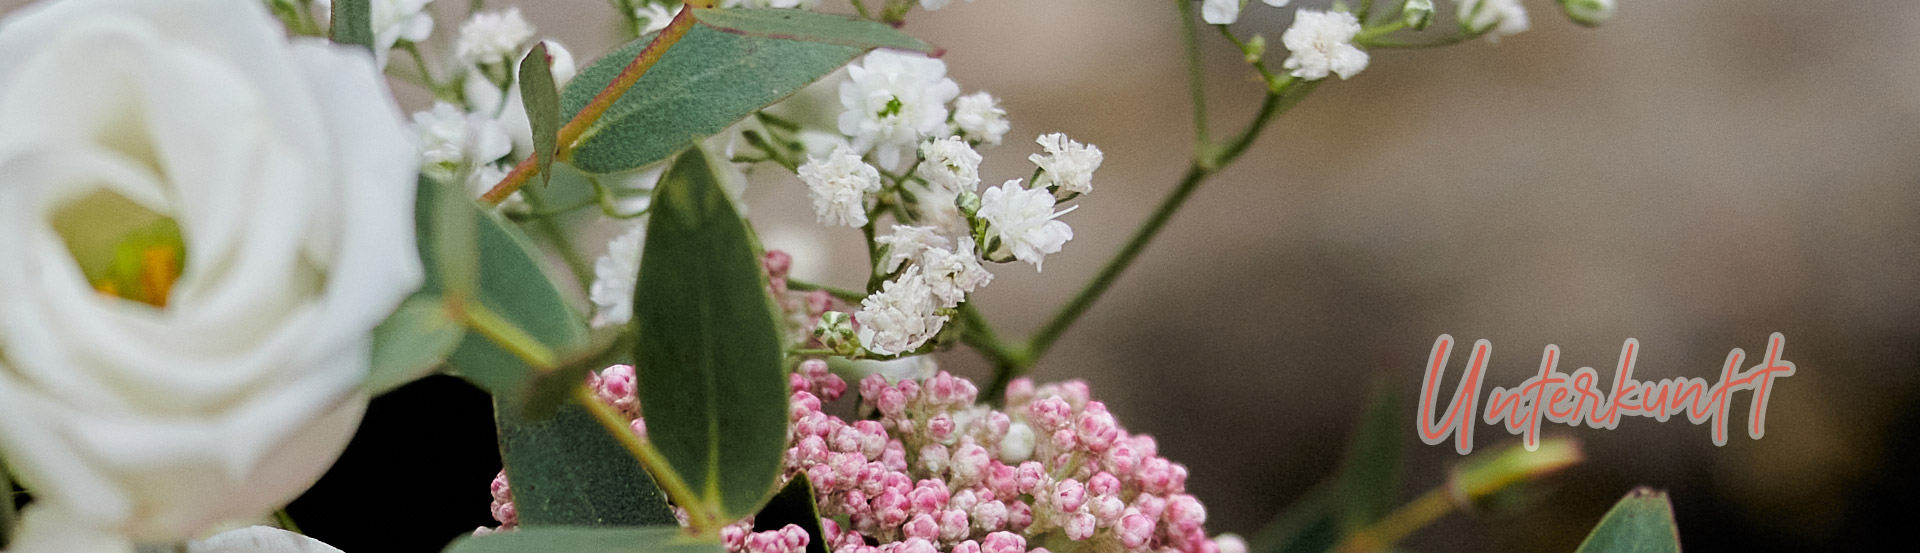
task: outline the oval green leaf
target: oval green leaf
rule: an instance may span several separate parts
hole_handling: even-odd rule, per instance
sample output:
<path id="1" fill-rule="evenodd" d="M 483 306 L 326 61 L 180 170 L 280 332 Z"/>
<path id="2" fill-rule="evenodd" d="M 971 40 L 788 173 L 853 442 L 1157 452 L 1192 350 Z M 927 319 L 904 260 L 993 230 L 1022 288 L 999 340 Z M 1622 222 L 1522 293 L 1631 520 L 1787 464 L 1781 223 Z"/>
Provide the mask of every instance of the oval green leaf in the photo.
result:
<path id="1" fill-rule="evenodd" d="M 478 537 L 463 537 L 449 546 L 444 553 L 722 553 L 724 549 L 718 542 L 700 541 L 684 536 L 678 528 L 593 528 L 571 527 L 529 527 L 513 531 Z"/>
<path id="2" fill-rule="evenodd" d="M 1681 550 L 1677 528 L 1669 499 L 1665 493 L 1642 487 L 1634 490 L 1616 504 L 1603 518 L 1575 553 L 1677 553 Z"/>
<path id="3" fill-rule="evenodd" d="M 531 241 L 499 216 L 468 200 L 465 215 L 473 218 L 475 233 L 473 239 L 477 254 L 474 296 L 469 301 L 480 303 L 555 352 L 575 352 L 586 344 L 586 327 L 540 265 Z M 526 362 L 477 333 L 467 332 L 446 360 L 456 373 L 498 396 L 520 397 L 524 383 L 536 372 Z M 440 255 L 434 250 L 444 243 L 460 243 L 424 236 L 419 240 L 421 259 L 429 261 L 421 295 L 440 296 L 447 281 L 446 271 L 464 269 L 437 266 L 434 261 L 461 257 Z M 416 207 L 417 229 L 437 229 L 454 225 L 440 225 L 435 218 L 450 211 L 435 209 L 435 193 L 445 185 L 423 178 Z"/>
<path id="4" fill-rule="evenodd" d="M 387 319 L 374 329 L 370 372 L 366 387 L 370 394 L 377 396 L 430 374 L 461 341 L 465 328 L 447 316 L 443 300 L 435 295 L 416 295 L 409 298 Z"/>
<path id="5" fill-rule="evenodd" d="M 787 398 L 780 340 L 768 284 L 748 228 L 715 174 L 716 162 L 700 147 L 680 155 L 655 189 L 634 300 L 639 396 L 651 440 L 705 505 L 693 506 L 729 521 L 754 513 L 773 489 L 785 445 Z"/>
<path id="6" fill-rule="evenodd" d="M 541 421 L 524 418 L 510 401 L 496 397 L 496 420 L 503 457 L 520 523 L 526 527 L 563 525 L 584 526 L 678 525 L 666 499 L 644 467 L 581 406 L 569 403 Z"/>
<path id="7" fill-rule="evenodd" d="M 695 138 L 718 134 L 743 118 L 790 95 L 875 47 L 929 51 L 933 48 L 884 24 L 841 16 L 782 9 L 698 10 L 700 22 L 658 60 L 601 118 L 585 130 L 570 152 L 569 163 L 585 172 L 600 174 L 636 169 L 671 157 L 689 146 Z M 606 87 L 655 36 L 648 35 L 622 46 L 582 70 L 561 92 L 561 111 L 569 120 Z"/>
<path id="8" fill-rule="evenodd" d="M 374 39 L 371 26 L 370 0 L 335 0 L 332 4 L 330 13 L 331 37 L 332 41 L 339 44 L 359 46 L 372 51 Z"/>
<path id="9" fill-rule="evenodd" d="M 522 61 L 519 67 L 519 77 L 523 106 L 528 117 L 538 168 L 544 184 L 551 181 L 551 168 L 557 148 L 558 134 L 562 124 L 558 90 L 551 72 L 551 59 L 545 41 L 540 41 Z"/>

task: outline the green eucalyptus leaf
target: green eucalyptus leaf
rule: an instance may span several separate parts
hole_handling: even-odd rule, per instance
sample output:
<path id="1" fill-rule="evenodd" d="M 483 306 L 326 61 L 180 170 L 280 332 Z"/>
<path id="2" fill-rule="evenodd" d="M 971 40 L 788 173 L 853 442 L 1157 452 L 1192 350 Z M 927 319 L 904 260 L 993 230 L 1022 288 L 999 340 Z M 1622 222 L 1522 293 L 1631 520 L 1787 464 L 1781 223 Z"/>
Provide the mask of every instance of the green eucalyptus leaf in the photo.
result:
<path id="1" fill-rule="evenodd" d="M 446 549 L 445 553 L 722 553 L 725 549 L 717 542 L 700 540 L 686 536 L 677 528 L 595 528 L 573 527 L 528 527 L 512 531 L 477 537 L 469 536 L 457 540 Z"/>
<path id="2" fill-rule="evenodd" d="M 559 92 L 551 71 L 551 58 L 545 41 L 537 44 L 520 64 L 519 75 L 523 104 L 530 124 L 535 154 L 543 183 L 550 183 L 554 157 L 557 149 L 558 133 L 563 124 L 560 113 Z"/>
<path id="3" fill-rule="evenodd" d="M 933 53 L 935 49 L 930 45 L 918 39 L 900 32 L 891 25 L 856 17 L 799 10 L 769 8 L 765 9 L 697 9 L 692 13 L 701 24 L 719 30 L 749 36 L 842 45 L 863 48 L 889 48 Z"/>
<path id="4" fill-rule="evenodd" d="M 650 439 L 704 505 L 695 506 L 729 521 L 757 512 L 779 474 L 786 433 L 787 399 L 781 344 L 767 281 L 749 230 L 714 172 L 719 162 L 697 146 L 679 156 L 655 189 L 634 300 L 634 323 L 638 333 L 635 354 L 642 405 Z"/>
<path id="5" fill-rule="evenodd" d="M 1642 487 L 1635 489 L 1610 509 L 1575 553 L 1680 553 L 1680 546 L 1678 532 L 1669 499 L 1665 493 Z"/>
<path id="6" fill-rule="evenodd" d="M 598 120 L 585 130 L 570 152 L 569 163 L 587 173 L 602 174 L 635 169 L 663 160 L 688 147 L 695 138 L 718 134 L 752 113 L 784 98 L 877 46 L 929 51 L 931 47 L 883 24 L 832 15 L 781 9 L 699 10 L 701 22 L 672 47 Z M 562 92 L 561 111 L 569 120 L 615 79 L 656 35 L 648 35 L 626 44 L 581 70 Z"/>
<path id="7" fill-rule="evenodd" d="M 379 395 L 430 374 L 461 341 L 466 329 L 459 323 L 449 318 L 442 298 L 432 295 L 416 295 L 407 299 L 393 314 L 374 329 L 370 370 L 366 387 L 372 395 Z"/>
<path id="8" fill-rule="evenodd" d="M 530 240 L 499 216 L 468 199 L 464 212 L 474 221 L 477 272 L 473 297 L 468 300 L 481 303 L 555 352 L 576 352 L 586 345 L 586 328 L 573 308 L 568 305 L 549 275 L 543 270 Z M 446 360 L 454 372 L 498 396 L 517 397 L 524 395 L 524 383 L 537 371 L 523 360 L 477 333 L 468 332 Z M 441 295 L 451 269 L 438 266 L 440 239 L 420 240 L 421 258 L 428 261 L 423 295 Z M 416 209 L 418 229 L 441 229 L 437 218 L 450 211 L 435 209 L 435 194 L 446 185 L 423 179 Z"/>
<path id="9" fill-rule="evenodd" d="M 827 553 L 826 543 L 820 521 L 814 489 L 805 473 L 798 473 L 754 516 L 753 531 L 758 532 L 779 530 L 790 524 L 797 525 L 808 533 L 810 540 L 807 546 L 807 553 Z"/>
<path id="10" fill-rule="evenodd" d="M 372 52 L 374 37 L 371 26 L 370 0 L 333 0 L 330 17 L 331 23 L 331 39 L 337 44 L 361 46 Z"/>
<path id="11" fill-rule="evenodd" d="M 676 519 L 651 476 L 614 437 L 579 404 L 567 404 L 543 420 L 524 419 L 508 400 L 496 398 L 496 417 L 503 457 L 520 523 L 526 527 L 570 525 L 577 526 L 619 526 L 676 525 Z"/>
<path id="12" fill-rule="evenodd" d="M 1402 455 L 1400 399 L 1394 387 L 1383 381 L 1377 383 L 1347 451 L 1341 474 L 1339 487 L 1342 506 L 1340 516 L 1341 527 L 1348 531 L 1356 530 L 1383 517 L 1393 505 Z"/>

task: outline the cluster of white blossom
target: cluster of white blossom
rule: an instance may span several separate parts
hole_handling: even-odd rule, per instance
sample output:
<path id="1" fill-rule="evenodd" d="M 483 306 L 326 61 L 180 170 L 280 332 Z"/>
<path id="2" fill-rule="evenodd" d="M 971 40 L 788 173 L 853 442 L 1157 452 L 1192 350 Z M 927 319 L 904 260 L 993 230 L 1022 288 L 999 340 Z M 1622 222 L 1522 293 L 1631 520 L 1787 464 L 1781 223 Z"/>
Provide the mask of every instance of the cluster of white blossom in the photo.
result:
<path id="1" fill-rule="evenodd" d="M 837 92 L 837 105 L 816 106 L 834 112 L 830 122 L 833 136 L 814 140 L 831 145 L 830 154 L 813 154 L 821 147 L 807 144 L 808 129 L 794 133 L 795 150 L 809 153 L 794 171 L 806 186 L 821 225 L 873 229 L 887 216 L 893 219 L 891 231 L 874 237 L 876 286 L 849 321 L 837 318 L 838 324 L 857 324 L 859 329 L 822 329 L 822 334 L 853 334 L 868 353 L 885 358 L 917 351 L 938 334 L 967 295 L 993 278 L 981 263 L 1025 261 L 1040 269 L 1047 254 L 1057 253 L 1072 236 L 1071 227 L 1055 218 L 1071 210 L 1056 205 L 1092 191 L 1092 176 L 1104 159 L 1099 149 L 1054 133 L 1037 138 L 1043 152 L 1029 157 L 1039 170 L 1031 189 L 1019 178 L 981 191 L 981 147 L 1001 144 L 1011 127 L 994 97 L 984 91 L 963 96 L 942 61 L 917 54 L 882 51 L 873 52 L 849 67 L 842 78 L 825 82 Z"/>

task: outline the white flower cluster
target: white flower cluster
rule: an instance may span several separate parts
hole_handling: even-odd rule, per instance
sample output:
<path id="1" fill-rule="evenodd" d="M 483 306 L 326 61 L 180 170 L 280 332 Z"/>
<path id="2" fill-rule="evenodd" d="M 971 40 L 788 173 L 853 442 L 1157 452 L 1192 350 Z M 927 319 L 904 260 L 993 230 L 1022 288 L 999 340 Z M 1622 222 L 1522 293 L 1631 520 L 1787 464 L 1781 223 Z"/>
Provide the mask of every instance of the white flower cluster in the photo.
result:
<path id="1" fill-rule="evenodd" d="M 1029 156 L 1039 169 L 1032 189 L 1017 179 L 980 191 L 982 155 L 974 148 L 1000 144 L 1011 129 L 1004 112 L 992 95 L 982 92 L 961 96 L 942 61 L 915 54 L 876 50 L 848 68 L 844 79 L 836 82 L 838 106 L 816 108 L 839 110 L 828 124 L 838 131 L 829 139 L 809 138 L 812 129 L 794 130 L 788 140 L 796 151 L 815 151 L 812 141 L 838 144 L 826 156 L 811 155 L 794 170 L 807 187 L 818 220 L 822 225 L 872 228 L 882 216 L 895 219 L 890 233 L 873 238 L 882 253 L 873 270 L 886 278 L 852 318 L 863 348 L 879 357 L 916 352 L 937 334 L 966 296 L 993 278 L 981 263 L 1025 261 L 1040 269 L 1047 254 L 1058 252 L 1073 235 L 1056 204 L 1091 192 L 1093 174 L 1105 159 L 1098 147 L 1074 141 L 1059 133 L 1037 138 L 1044 153 Z M 802 92 L 794 102 L 807 102 L 810 94 Z M 783 108 L 768 111 L 803 117 Z"/>
<path id="2" fill-rule="evenodd" d="M 1291 70 L 1294 77 L 1310 80 L 1323 79 L 1331 73 L 1347 80 L 1368 66 L 1369 54 L 1351 44 L 1354 38 L 1362 29 L 1362 25 L 1352 13 L 1333 11 L 1326 12 L 1302 9 L 1297 11 L 1293 25 L 1282 36 L 1282 43 L 1291 53 L 1282 66 Z"/>

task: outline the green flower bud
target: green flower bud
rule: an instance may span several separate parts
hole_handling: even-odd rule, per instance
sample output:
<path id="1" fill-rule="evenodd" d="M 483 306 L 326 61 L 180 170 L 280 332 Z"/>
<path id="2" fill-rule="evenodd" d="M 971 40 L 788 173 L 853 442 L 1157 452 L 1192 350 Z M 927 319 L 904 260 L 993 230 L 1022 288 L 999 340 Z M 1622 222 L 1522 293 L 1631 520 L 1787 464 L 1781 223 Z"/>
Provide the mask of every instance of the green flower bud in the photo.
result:
<path id="1" fill-rule="evenodd" d="M 1586 26 L 1596 26 L 1612 18 L 1616 8 L 1615 0 L 1559 0 L 1563 10 L 1570 19 L 1576 23 Z"/>
<path id="2" fill-rule="evenodd" d="M 1256 34 L 1246 41 L 1242 49 L 1245 61 L 1250 64 L 1259 63 L 1263 57 L 1266 50 L 1266 42 L 1263 36 Z"/>
<path id="3" fill-rule="evenodd" d="M 1434 8 L 1432 0 L 1409 0 L 1403 5 L 1402 16 L 1403 22 L 1409 27 L 1416 30 L 1424 30 L 1432 23 Z"/>

